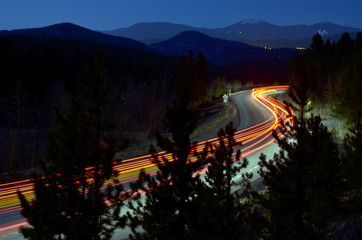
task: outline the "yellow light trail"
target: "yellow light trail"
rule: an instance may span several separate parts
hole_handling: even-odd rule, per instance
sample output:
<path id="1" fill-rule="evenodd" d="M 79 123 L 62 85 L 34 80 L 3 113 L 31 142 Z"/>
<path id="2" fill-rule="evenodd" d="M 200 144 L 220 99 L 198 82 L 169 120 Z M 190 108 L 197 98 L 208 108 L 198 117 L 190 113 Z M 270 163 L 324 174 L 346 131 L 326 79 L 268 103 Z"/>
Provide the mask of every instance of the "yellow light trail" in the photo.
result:
<path id="1" fill-rule="evenodd" d="M 286 105 L 267 95 L 270 93 L 287 90 L 289 86 L 271 86 L 269 87 L 263 87 L 252 89 L 252 96 L 256 101 L 267 109 L 271 113 L 272 117 L 260 123 L 245 129 L 235 132 L 235 140 L 240 141 L 245 145 L 250 144 L 242 148 L 244 158 L 245 157 L 265 147 L 274 142 L 274 139 L 270 139 L 273 130 L 279 127 L 282 120 L 285 123 L 292 120 Z M 16 193 L 19 189 L 28 200 L 34 199 L 33 185 L 31 179 L 23 180 L 0 184 L 0 218 L 9 213 L 22 210 Z M 139 170 L 144 169 L 149 173 L 155 173 L 158 167 L 150 162 L 151 154 L 115 162 L 113 168 L 120 172 L 119 179 L 121 183 L 125 183 L 135 181 L 138 177 Z M 18 227 L 28 224 L 24 219 L 0 225 L 0 237 L 6 235 L 11 229 L 14 233 Z M 217 137 L 206 141 L 199 142 L 195 147 L 197 151 L 201 151 L 207 142 L 217 144 L 219 139 Z M 164 151 L 157 153 L 159 157 L 165 157 L 167 160 L 172 161 L 171 154 Z M 94 167 L 88 167 L 86 171 L 94 171 Z"/>

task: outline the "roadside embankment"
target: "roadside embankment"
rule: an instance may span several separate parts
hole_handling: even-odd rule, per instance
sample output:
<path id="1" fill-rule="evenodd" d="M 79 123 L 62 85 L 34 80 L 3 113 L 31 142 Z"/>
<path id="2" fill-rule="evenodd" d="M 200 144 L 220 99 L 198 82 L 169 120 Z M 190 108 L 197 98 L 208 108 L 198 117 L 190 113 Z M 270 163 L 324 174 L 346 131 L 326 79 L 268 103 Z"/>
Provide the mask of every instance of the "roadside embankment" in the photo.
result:
<path id="1" fill-rule="evenodd" d="M 215 101 L 203 110 L 204 112 L 204 117 L 199 121 L 199 125 L 191 136 L 192 140 L 206 134 L 212 132 L 213 137 L 217 137 L 217 132 L 220 128 L 225 126 L 229 121 L 235 117 L 237 110 L 232 104 L 228 103 L 224 103 L 220 101 Z M 152 143 L 156 147 L 157 143 L 155 139 L 151 138 L 139 144 L 135 144 L 129 147 L 123 151 L 116 153 L 115 159 L 126 159 L 140 156 L 149 154 L 149 148 Z"/>

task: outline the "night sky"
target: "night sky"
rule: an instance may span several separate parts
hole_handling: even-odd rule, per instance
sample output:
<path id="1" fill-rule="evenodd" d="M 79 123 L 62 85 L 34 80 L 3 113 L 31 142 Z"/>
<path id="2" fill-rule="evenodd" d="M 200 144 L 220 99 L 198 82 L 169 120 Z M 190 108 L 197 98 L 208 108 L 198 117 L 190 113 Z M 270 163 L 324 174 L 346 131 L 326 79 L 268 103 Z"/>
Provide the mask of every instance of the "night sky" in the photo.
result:
<path id="1" fill-rule="evenodd" d="M 342 25 L 362 28 L 362 18 L 361 14 L 362 0 L 291 0 L 191 0 L 74 0 L 0 0 L 0 29 L 12 29 L 40 27 L 63 22 L 71 22 L 95 30 L 113 30 L 120 27 L 127 27 L 140 22 L 149 22 L 162 21 L 185 24 L 197 27 L 206 27 L 210 28 L 223 27 L 236 23 L 245 19 L 260 19 L 278 25 L 311 24 L 328 21 Z"/>

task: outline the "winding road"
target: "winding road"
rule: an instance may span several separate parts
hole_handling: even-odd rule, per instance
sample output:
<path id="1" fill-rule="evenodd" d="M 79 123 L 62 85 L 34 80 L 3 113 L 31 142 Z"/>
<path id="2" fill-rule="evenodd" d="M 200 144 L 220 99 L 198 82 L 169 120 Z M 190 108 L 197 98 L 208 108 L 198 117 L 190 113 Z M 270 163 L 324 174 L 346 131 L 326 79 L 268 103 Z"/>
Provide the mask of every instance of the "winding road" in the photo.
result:
<path id="1" fill-rule="evenodd" d="M 258 179 L 258 158 L 261 152 L 270 157 L 279 149 L 271 134 L 273 129 L 277 128 L 282 120 L 285 122 L 290 121 L 284 104 L 276 100 L 270 96 L 274 93 L 287 90 L 288 86 L 273 86 L 257 88 L 250 91 L 244 91 L 230 95 L 230 101 L 238 110 L 237 114 L 233 120 L 234 126 L 237 130 L 235 138 L 243 143 L 242 148 L 242 156 L 248 158 L 249 162 L 247 172 L 253 172 L 254 179 Z M 33 187 L 29 179 L 24 181 L 13 182 L 0 184 L 0 239 L 24 239 L 18 232 L 18 228 L 27 224 L 20 214 L 20 207 L 16 192 L 19 189 L 30 200 L 33 195 Z M 137 179 L 139 170 L 145 168 L 147 172 L 155 172 L 158 168 L 149 162 L 150 155 L 146 155 L 140 157 L 124 160 L 120 163 L 116 163 L 113 167 L 121 171 L 120 179 L 123 184 L 128 185 L 128 183 Z M 198 143 L 198 148 L 202 149 L 206 141 L 213 142 L 217 142 L 217 134 L 218 128 L 211 132 L 195 139 Z M 168 157 L 167 152 L 160 152 L 159 155 Z"/>

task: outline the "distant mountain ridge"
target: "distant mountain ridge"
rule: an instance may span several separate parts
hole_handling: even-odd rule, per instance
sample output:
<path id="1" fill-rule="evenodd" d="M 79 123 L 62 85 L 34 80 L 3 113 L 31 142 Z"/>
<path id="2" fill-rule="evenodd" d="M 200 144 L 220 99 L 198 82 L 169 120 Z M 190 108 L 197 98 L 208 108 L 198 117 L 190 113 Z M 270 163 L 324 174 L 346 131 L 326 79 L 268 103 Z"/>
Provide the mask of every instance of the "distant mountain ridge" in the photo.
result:
<path id="1" fill-rule="evenodd" d="M 207 60 L 213 64 L 220 65 L 225 65 L 246 60 L 255 60 L 275 58 L 290 58 L 294 53 L 296 49 L 268 49 L 256 47 L 247 44 L 234 41 L 220 39 L 212 37 L 197 31 L 185 31 L 165 41 L 151 45 L 151 47 L 162 53 L 169 55 L 178 56 L 183 54 L 187 55 L 191 49 L 195 54 L 202 53 L 204 54 Z"/>
<path id="2" fill-rule="evenodd" d="M 244 41 L 252 44 L 254 41 L 267 40 L 273 40 L 277 47 L 287 47 L 282 45 L 279 46 L 275 41 L 279 41 L 282 43 L 288 41 L 292 46 L 294 42 L 300 42 L 305 45 L 306 44 L 306 39 L 311 39 L 314 34 L 319 33 L 324 37 L 327 38 L 346 32 L 355 32 L 362 31 L 362 29 L 338 25 L 330 22 L 326 22 L 309 25 L 278 26 L 261 20 L 247 19 L 235 24 L 221 28 L 216 28 L 212 29 L 208 28 L 198 28 L 186 25 L 163 22 L 139 23 L 126 28 L 121 28 L 111 31 L 104 31 L 104 33 L 131 38 L 140 41 L 147 43 L 155 43 L 159 41 L 168 39 L 184 31 L 197 31 L 210 36 L 227 40 L 240 41 Z M 305 39 L 302 41 L 299 39 Z"/>
<path id="3" fill-rule="evenodd" d="M 99 43 L 121 47 L 135 49 L 149 51 L 153 51 L 150 47 L 143 43 L 139 41 L 123 37 L 110 35 L 88 29 L 71 23 L 60 23 L 44 27 L 38 28 L 23 29 L 7 31 L 7 30 L 0 31 L 0 35 L 25 34 L 35 35 L 42 36 L 63 38 L 67 38 L 79 40 L 83 40 L 91 42 Z"/>
<path id="4" fill-rule="evenodd" d="M 290 57 L 293 51 L 287 50 L 282 51 L 278 50 L 271 51 L 266 49 L 252 46 L 244 43 L 216 38 L 200 32 L 193 30 L 184 31 L 169 39 L 149 46 L 138 41 L 128 38 L 109 35 L 91 30 L 71 23 L 61 23 L 40 28 L 24 29 L 9 31 L 0 31 L 0 35 L 26 35 L 39 36 L 40 42 L 43 38 L 47 37 L 65 39 L 72 39 L 126 48 L 164 54 L 177 57 L 183 54 L 188 54 L 191 49 L 196 54 L 203 53 L 209 62 L 216 65 L 225 65 L 237 62 L 249 60 L 256 60 L 279 57 Z M 173 31 L 173 25 L 161 23 L 163 29 Z M 185 25 L 178 25 L 178 31 L 188 27 Z M 150 34 L 156 29 L 148 29 Z M 263 22 L 257 21 L 258 25 Z M 250 20 L 248 22 L 244 24 L 250 24 Z"/>
<path id="5" fill-rule="evenodd" d="M 139 41 L 146 42 L 153 39 L 160 40 L 165 40 L 170 38 L 182 32 L 187 31 L 196 31 L 204 33 L 210 35 L 213 31 L 206 28 L 197 28 L 182 24 L 176 24 L 165 22 L 155 22 L 151 23 L 138 23 L 128 28 L 121 28 L 111 31 L 102 31 L 104 33 L 117 36 L 121 36 L 129 38 L 138 40 Z"/>
<path id="6" fill-rule="evenodd" d="M 318 33 L 325 37 L 331 36 L 346 32 L 355 32 L 362 29 L 360 29 L 349 27 L 341 26 L 330 22 L 326 22 L 309 25 L 278 26 L 264 21 L 259 21 L 252 23 L 243 21 L 233 25 L 223 28 L 214 29 L 221 35 L 218 37 L 229 38 L 235 40 L 239 40 L 243 39 L 248 40 L 271 39 L 280 39 L 295 40 L 303 38 L 311 38 L 314 34 Z"/>
<path id="7" fill-rule="evenodd" d="M 252 79 L 258 82 L 273 82 L 282 79 L 286 79 L 287 66 L 290 58 L 296 50 L 294 49 L 267 49 L 248 45 L 244 43 L 229 40 L 221 39 L 196 31 L 184 31 L 169 39 L 150 46 L 144 44 L 138 41 L 128 38 L 113 36 L 98 32 L 69 23 L 62 23 L 40 28 L 24 29 L 9 31 L 0 31 L 0 40 L 16 42 L 16 46 L 20 46 L 20 50 L 25 51 L 36 51 L 45 47 L 49 47 L 48 55 L 52 56 L 52 51 L 57 51 L 66 53 L 70 51 L 79 58 L 90 59 L 99 49 L 107 56 L 111 58 L 121 58 L 124 62 L 120 66 L 116 67 L 117 71 L 129 72 L 133 67 L 128 68 L 132 63 L 143 62 L 147 64 L 153 64 L 174 69 L 177 61 L 177 57 L 183 54 L 188 55 L 189 50 L 193 50 L 195 55 L 201 52 L 205 55 L 210 65 L 214 65 L 210 70 L 214 76 L 222 75 L 229 78 L 248 79 Z M 153 70 L 141 71 L 137 74 L 143 79 L 147 79 L 148 71 L 152 74 Z M 245 25 L 252 24 L 263 24 L 263 21 L 246 21 Z M 72 59 L 68 58 L 69 68 L 74 68 Z M 52 68 L 45 67 L 43 70 L 52 73 Z M 166 24 L 163 29 L 170 25 L 172 29 L 172 25 Z M 185 24 L 178 27 L 184 28 Z M 61 59 L 64 54 L 59 54 Z M 67 74 L 68 70 L 63 73 Z"/>

